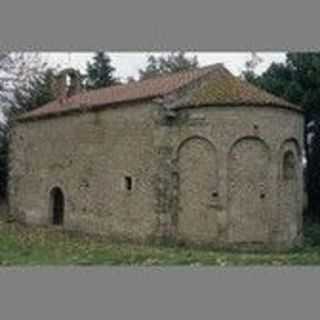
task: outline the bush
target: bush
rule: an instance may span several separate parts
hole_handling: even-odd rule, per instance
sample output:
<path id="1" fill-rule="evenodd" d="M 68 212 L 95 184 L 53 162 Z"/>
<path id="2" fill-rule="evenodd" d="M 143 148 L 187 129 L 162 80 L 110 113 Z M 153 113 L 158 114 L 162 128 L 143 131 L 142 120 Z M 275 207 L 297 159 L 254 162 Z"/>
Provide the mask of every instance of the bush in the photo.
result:
<path id="1" fill-rule="evenodd" d="M 306 246 L 320 246 L 320 224 L 310 223 L 306 223 L 304 227 L 304 242 Z"/>

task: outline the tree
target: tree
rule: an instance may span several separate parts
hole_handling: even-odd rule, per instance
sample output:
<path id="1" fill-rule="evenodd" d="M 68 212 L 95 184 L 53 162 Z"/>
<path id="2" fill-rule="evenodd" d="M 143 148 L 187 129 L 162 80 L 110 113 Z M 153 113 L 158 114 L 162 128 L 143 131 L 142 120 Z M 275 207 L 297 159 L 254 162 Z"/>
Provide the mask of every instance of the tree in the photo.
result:
<path id="1" fill-rule="evenodd" d="M 142 80 L 154 77 L 159 75 L 177 72 L 187 70 L 193 69 L 198 67 L 198 60 L 196 56 L 188 58 L 183 51 L 173 52 L 166 56 L 157 57 L 153 55 L 148 56 L 147 65 L 145 69 L 139 69 L 140 79 Z"/>
<path id="2" fill-rule="evenodd" d="M 2 121 L 0 121 L 0 196 L 5 198 L 7 191 L 8 169 L 8 144 L 10 131 L 14 117 L 22 112 L 29 111 L 42 105 L 54 99 L 54 95 L 52 83 L 54 75 L 53 70 L 47 69 L 45 65 L 37 60 L 35 56 L 15 54 L 7 58 L 0 66 L 0 74 L 2 71 L 2 85 L 0 89 L 0 97 L 2 104 Z"/>
<path id="3" fill-rule="evenodd" d="M 243 74 L 247 80 L 276 95 L 282 97 L 291 102 L 302 106 L 305 111 L 305 147 L 307 163 L 306 184 L 309 200 L 309 210 L 308 214 L 312 220 L 320 222 L 320 127 L 320 53 L 313 52 L 311 53 L 287 53 L 285 63 L 274 63 L 261 75 Z"/>
<path id="4" fill-rule="evenodd" d="M 251 54 L 251 58 L 245 63 L 245 69 L 243 72 L 242 76 L 248 81 L 255 84 L 258 78 L 255 72 L 256 69 L 261 62 L 263 62 L 263 60 L 256 52 L 252 52 Z"/>
<path id="5" fill-rule="evenodd" d="M 159 67 L 159 63 L 156 57 L 152 55 L 148 57 L 147 64 L 146 68 L 144 70 L 140 69 L 139 72 L 140 76 L 140 80 L 144 80 L 150 78 L 152 78 L 160 74 L 161 72 Z"/>
<path id="6" fill-rule="evenodd" d="M 115 69 L 111 64 L 111 59 L 104 51 L 99 51 L 95 53 L 93 59 L 93 63 L 87 62 L 87 89 L 96 89 L 110 86 L 118 83 L 117 79 L 113 76 Z"/>
<path id="7" fill-rule="evenodd" d="M 2 108 L 6 108 L 16 104 L 14 92 L 18 90 L 22 92 L 26 91 L 27 92 L 31 85 L 44 74 L 44 71 L 47 70 L 47 65 L 43 61 L 39 53 L 10 53 L 5 58 L 0 61 L 0 100 L 2 104 Z"/>
<path id="8" fill-rule="evenodd" d="M 3 123 L 0 123 L 0 199 L 6 197 L 7 190 L 8 164 L 8 131 Z"/>

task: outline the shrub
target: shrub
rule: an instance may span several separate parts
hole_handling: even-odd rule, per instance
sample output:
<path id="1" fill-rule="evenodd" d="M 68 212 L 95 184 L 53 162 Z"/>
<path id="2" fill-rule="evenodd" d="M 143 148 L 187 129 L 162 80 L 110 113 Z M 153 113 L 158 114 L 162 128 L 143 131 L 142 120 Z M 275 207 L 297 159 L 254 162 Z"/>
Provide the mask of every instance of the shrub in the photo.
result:
<path id="1" fill-rule="evenodd" d="M 320 224 L 310 223 L 306 223 L 304 227 L 304 241 L 305 245 L 310 246 L 320 246 Z"/>

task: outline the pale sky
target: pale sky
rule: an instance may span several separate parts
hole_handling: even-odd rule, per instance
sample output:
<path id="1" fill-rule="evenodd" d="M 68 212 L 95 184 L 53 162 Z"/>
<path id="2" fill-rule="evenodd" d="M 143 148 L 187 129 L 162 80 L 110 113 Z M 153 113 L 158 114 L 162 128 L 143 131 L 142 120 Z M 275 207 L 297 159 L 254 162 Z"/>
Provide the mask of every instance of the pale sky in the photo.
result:
<path id="1" fill-rule="evenodd" d="M 150 54 L 158 55 L 167 53 L 141 52 L 110 52 L 109 55 L 113 65 L 116 69 L 115 75 L 124 81 L 128 76 L 138 78 L 138 70 L 145 67 L 147 59 Z M 248 52 L 191 52 L 186 55 L 197 55 L 200 66 L 204 66 L 216 63 L 224 63 L 227 68 L 236 75 L 239 75 L 244 68 L 245 62 L 251 58 L 251 54 Z M 43 53 L 42 55 L 49 65 L 62 68 L 67 67 L 72 67 L 84 71 L 86 66 L 86 62 L 92 58 L 93 54 L 92 52 L 51 52 L 49 53 Z M 271 62 L 281 62 L 285 61 L 285 52 L 257 52 L 258 56 L 264 60 L 260 63 L 256 71 L 256 72 L 260 73 L 267 69 Z"/>

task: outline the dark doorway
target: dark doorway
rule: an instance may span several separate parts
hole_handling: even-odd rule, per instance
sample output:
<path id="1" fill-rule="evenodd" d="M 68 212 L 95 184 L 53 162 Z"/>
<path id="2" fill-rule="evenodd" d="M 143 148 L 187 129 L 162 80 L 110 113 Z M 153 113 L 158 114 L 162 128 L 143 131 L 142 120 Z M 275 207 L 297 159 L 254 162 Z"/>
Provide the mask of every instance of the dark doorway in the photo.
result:
<path id="1" fill-rule="evenodd" d="M 60 188 L 56 187 L 52 189 L 51 194 L 51 203 L 52 221 L 53 225 L 63 225 L 64 211 L 64 197 L 63 193 Z"/>

